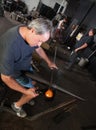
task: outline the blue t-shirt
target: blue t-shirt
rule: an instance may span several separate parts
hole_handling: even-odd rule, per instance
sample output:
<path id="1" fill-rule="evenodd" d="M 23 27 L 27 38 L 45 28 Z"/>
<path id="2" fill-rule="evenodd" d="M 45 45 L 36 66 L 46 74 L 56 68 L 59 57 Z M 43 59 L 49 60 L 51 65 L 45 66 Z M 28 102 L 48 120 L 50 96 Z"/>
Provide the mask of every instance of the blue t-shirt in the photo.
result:
<path id="1" fill-rule="evenodd" d="M 80 47 L 84 44 L 87 43 L 88 47 L 91 47 L 94 43 L 94 36 L 91 36 L 85 35 L 80 39 L 81 40 L 77 42 L 75 46 L 75 49 Z"/>
<path id="2" fill-rule="evenodd" d="M 29 43 L 26 43 L 22 37 L 19 32 L 19 27 L 21 26 L 17 26 L 15 27 L 14 27 L 9 30 L 3 35 L 1 36 L 0 41 L 0 73 L 7 75 L 14 76 L 12 77 L 17 77 L 18 73 L 19 75 L 22 70 L 28 70 L 31 66 L 30 61 L 31 63 L 32 58 L 32 54 L 35 49 L 39 47 L 37 46 L 32 47 L 27 44 Z"/>

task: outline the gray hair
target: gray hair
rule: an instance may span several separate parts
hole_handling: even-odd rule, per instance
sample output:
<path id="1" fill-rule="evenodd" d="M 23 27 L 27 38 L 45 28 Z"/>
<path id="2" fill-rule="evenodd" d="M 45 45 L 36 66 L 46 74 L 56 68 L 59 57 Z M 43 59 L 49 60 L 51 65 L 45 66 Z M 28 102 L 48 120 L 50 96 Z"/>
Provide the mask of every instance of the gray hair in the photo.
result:
<path id="1" fill-rule="evenodd" d="M 28 26 L 28 29 L 30 29 L 34 28 L 37 34 L 41 34 L 41 35 L 47 32 L 49 32 L 51 35 L 52 27 L 52 22 L 50 20 L 43 18 L 38 18 L 33 20 L 28 24 L 27 28 Z"/>

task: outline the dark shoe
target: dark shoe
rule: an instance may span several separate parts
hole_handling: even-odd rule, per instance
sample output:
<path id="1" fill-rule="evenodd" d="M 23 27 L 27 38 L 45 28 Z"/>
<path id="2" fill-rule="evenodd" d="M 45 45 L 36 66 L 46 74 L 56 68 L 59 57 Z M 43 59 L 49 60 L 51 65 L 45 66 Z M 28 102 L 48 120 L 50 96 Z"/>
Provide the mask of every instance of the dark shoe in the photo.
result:
<path id="1" fill-rule="evenodd" d="M 66 70 L 71 72 L 72 70 L 72 68 L 67 68 Z"/>
<path id="2" fill-rule="evenodd" d="M 35 101 L 33 99 L 27 103 L 30 105 L 33 106 L 35 105 Z"/>
<path id="3" fill-rule="evenodd" d="M 96 78 L 92 76 L 90 76 L 90 80 L 92 81 L 96 81 Z"/>
<path id="4" fill-rule="evenodd" d="M 68 71 L 72 71 L 72 68 L 68 66 L 64 68 Z"/>
<path id="5" fill-rule="evenodd" d="M 15 104 L 14 102 L 11 106 L 14 111 L 16 112 L 17 116 L 23 118 L 27 116 L 27 114 L 21 107 L 17 108 L 16 109 Z"/>

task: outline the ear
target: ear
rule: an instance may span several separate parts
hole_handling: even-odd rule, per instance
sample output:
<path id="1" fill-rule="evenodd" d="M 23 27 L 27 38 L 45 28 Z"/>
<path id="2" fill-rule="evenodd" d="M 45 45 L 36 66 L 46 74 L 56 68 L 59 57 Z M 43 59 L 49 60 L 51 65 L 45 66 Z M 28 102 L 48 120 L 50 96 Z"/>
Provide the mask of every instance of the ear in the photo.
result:
<path id="1" fill-rule="evenodd" d="M 35 33 L 35 29 L 33 27 L 31 30 L 31 33 Z"/>

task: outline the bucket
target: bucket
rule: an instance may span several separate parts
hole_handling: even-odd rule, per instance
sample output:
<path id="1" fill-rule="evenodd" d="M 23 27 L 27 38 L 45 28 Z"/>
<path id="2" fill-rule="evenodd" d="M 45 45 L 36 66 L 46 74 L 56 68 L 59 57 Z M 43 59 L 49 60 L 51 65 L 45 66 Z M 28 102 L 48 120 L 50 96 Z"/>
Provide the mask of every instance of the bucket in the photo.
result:
<path id="1" fill-rule="evenodd" d="M 80 67 L 84 67 L 89 61 L 88 58 L 84 58 L 82 56 L 78 64 Z"/>

